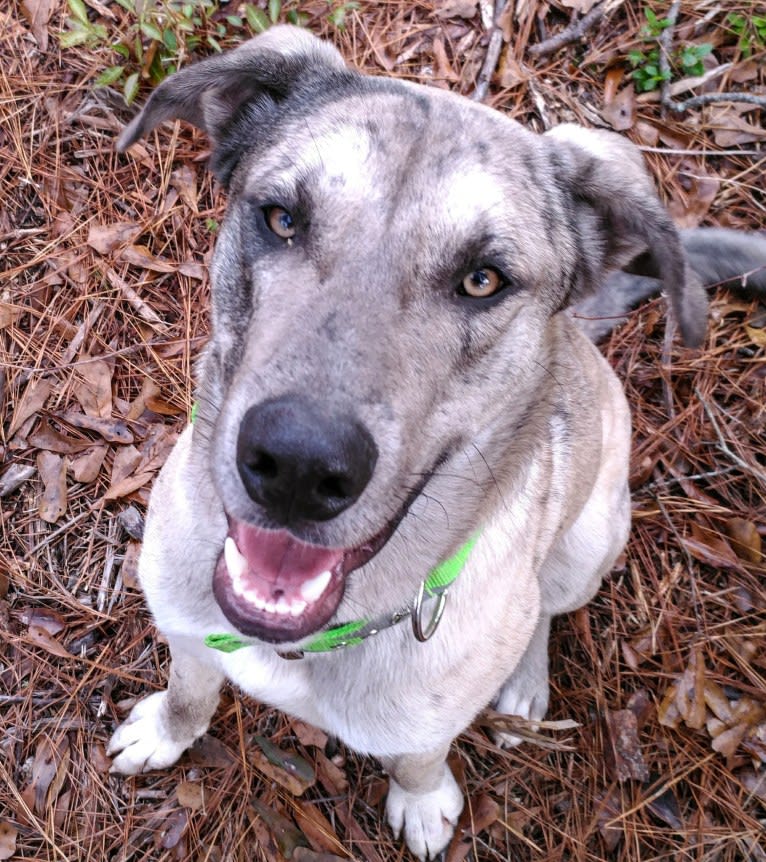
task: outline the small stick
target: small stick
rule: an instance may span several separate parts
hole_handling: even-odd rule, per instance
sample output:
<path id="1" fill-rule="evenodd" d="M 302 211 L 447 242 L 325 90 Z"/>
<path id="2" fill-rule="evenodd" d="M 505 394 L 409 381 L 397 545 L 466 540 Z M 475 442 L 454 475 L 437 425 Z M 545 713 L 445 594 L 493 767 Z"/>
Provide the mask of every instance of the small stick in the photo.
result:
<path id="1" fill-rule="evenodd" d="M 663 106 L 669 107 L 673 104 L 670 90 L 671 84 L 671 72 L 670 59 L 672 48 L 674 31 L 681 4 L 680 0 L 674 0 L 669 9 L 666 17 L 667 25 L 658 38 L 659 50 L 659 69 L 663 79 L 661 87 L 661 102 Z"/>
<path id="2" fill-rule="evenodd" d="M 718 439 L 720 450 L 744 471 L 752 475 L 766 488 L 766 474 L 737 455 L 730 447 L 724 437 L 721 429 L 711 407 L 705 399 L 699 389 L 695 386 L 695 392 L 697 396 L 702 404 L 706 414 L 712 425 Z"/>
<path id="3" fill-rule="evenodd" d="M 507 0 L 496 0 L 493 18 L 494 22 L 485 59 L 478 77 L 477 85 L 471 97 L 475 101 L 481 101 L 486 97 L 491 79 L 498 62 L 503 42 L 503 32 L 498 24 Z"/>
<path id="4" fill-rule="evenodd" d="M 528 54 L 538 57 L 546 56 L 567 45 L 583 38 L 587 31 L 597 24 L 605 13 L 605 1 L 595 6 L 583 17 L 567 26 L 564 30 L 545 40 L 528 48 Z"/>

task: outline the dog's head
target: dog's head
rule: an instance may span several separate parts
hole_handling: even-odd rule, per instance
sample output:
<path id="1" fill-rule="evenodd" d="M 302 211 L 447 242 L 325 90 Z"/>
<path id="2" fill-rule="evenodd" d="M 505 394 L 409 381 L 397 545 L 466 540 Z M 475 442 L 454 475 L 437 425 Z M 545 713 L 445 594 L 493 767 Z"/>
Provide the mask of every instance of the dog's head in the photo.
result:
<path id="1" fill-rule="evenodd" d="M 319 628 L 336 612 L 349 572 L 363 566 L 385 545 L 416 500 L 425 545 L 428 525 L 440 522 L 433 563 L 475 529 L 508 450 L 522 438 L 526 414 L 546 373 L 549 320 L 600 283 L 606 272 L 648 253 L 670 295 L 686 341 L 699 342 L 704 326 L 704 293 L 688 279 L 676 230 L 659 203 L 636 150 L 619 136 L 568 126 L 537 136 L 499 113 L 443 91 L 354 73 L 333 48 L 299 29 L 278 26 L 229 53 L 204 61 L 171 77 L 158 88 L 118 141 L 123 150 L 162 121 L 181 117 L 204 129 L 212 140 L 212 167 L 231 195 L 213 261 L 213 335 L 201 369 L 199 433 L 231 526 L 213 582 L 217 600 L 235 627 L 270 641 L 296 641 Z"/>

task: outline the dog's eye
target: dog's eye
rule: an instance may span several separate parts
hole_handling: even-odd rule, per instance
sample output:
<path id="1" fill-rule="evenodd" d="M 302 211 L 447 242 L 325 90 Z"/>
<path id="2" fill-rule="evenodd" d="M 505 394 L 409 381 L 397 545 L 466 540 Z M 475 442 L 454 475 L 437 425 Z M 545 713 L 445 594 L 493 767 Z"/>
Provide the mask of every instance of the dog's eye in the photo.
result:
<path id="1" fill-rule="evenodd" d="M 273 233 L 282 238 L 288 240 L 295 236 L 296 230 L 294 220 L 290 213 L 278 206 L 274 206 L 267 209 L 265 213 L 268 226 Z"/>
<path id="2" fill-rule="evenodd" d="M 491 297 L 501 289 L 505 284 L 503 277 L 494 269 L 486 267 L 473 271 L 464 277 L 458 290 L 459 294 L 475 298 L 484 298 Z"/>

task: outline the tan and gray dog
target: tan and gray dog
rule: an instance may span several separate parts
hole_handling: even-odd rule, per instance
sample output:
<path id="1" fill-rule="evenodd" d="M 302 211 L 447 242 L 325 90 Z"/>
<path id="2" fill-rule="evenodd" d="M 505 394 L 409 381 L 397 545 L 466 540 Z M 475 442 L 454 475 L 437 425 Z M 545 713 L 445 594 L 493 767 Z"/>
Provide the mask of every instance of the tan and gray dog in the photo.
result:
<path id="1" fill-rule="evenodd" d="M 351 72 L 335 49 L 299 29 L 278 26 L 232 52 L 196 64 L 164 81 L 118 141 L 122 151 L 165 119 L 182 118 L 205 130 L 212 142 L 212 168 L 230 194 L 213 264 L 213 335 L 199 366 L 198 416 L 180 440 L 153 488 L 139 573 L 149 606 L 173 653 L 168 689 L 142 700 L 112 738 L 113 772 L 132 773 L 169 766 L 208 728 L 225 677 L 256 698 L 321 727 L 354 749 L 378 757 L 390 775 L 387 820 L 422 860 L 446 847 L 462 807 L 462 795 L 445 761 L 451 742 L 489 701 L 505 713 L 541 719 L 548 703 L 547 643 L 551 617 L 587 603 L 625 544 L 629 526 L 628 487 L 629 413 L 619 382 L 566 309 L 604 286 L 606 275 L 637 259 L 666 289 L 685 341 L 699 345 L 705 332 L 706 297 L 633 146 L 617 135 L 564 125 L 541 137 L 494 111 L 447 92 Z M 698 249 L 695 267 L 705 277 L 709 249 L 725 279 L 747 258 L 766 263 L 766 242 L 713 231 L 703 243 L 696 233 L 683 240 Z"/>

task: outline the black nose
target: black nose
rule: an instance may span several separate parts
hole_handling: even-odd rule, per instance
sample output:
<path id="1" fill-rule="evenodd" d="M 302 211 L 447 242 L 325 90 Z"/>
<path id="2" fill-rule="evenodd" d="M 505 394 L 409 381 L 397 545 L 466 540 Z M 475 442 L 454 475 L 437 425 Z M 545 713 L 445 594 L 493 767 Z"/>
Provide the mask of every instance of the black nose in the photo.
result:
<path id="1" fill-rule="evenodd" d="M 282 526 L 308 521 L 323 521 L 333 518 L 356 501 L 371 479 L 378 455 L 377 448 L 368 430 L 353 417 L 328 411 L 319 402 L 297 395 L 286 395 L 266 400 L 250 408 L 241 422 L 237 443 L 237 468 L 248 495 Z"/>

